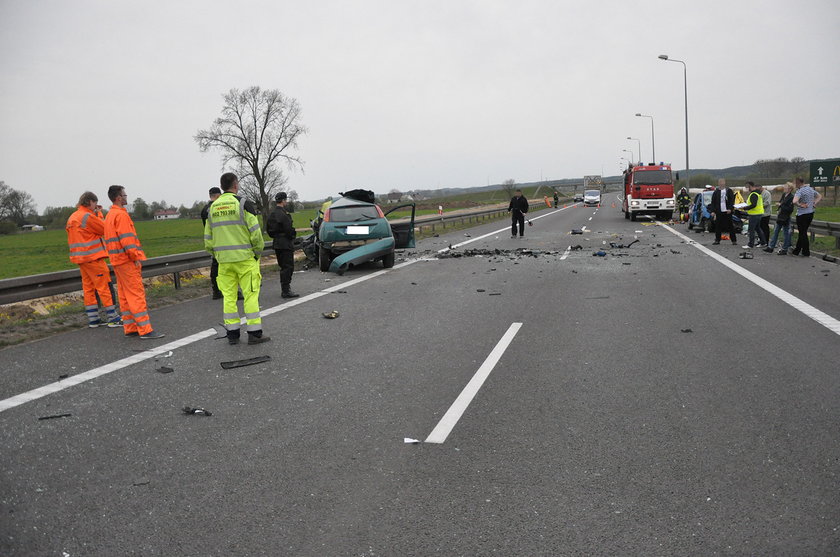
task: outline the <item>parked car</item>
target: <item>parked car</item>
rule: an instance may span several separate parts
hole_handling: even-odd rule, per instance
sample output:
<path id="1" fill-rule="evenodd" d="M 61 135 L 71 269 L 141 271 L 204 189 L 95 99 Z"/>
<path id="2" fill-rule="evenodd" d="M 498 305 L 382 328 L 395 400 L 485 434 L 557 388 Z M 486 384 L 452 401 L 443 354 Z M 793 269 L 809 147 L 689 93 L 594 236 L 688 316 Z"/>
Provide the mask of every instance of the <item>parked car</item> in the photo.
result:
<path id="1" fill-rule="evenodd" d="M 373 193 L 366 190 L 354 190 L 344 194 L 327 208 L 321 222 L 314 226 L 317 230 L 316 239 L 319 267 L 322 272 L 332 271 L 342 275 L 351 265 L 369 261 L 382 261 L 385 268 L 393 267 L 395 260 L 395 249 L 414 248 L 414 224 L 416 204 L 410 203 L 399 205 L 384 213 L 380 207 L 373 202 Z M 392 223 L 385 218 L 389 213 L 411 207 L 411 216 L 408 220 Z"/>
<path id="2" fill-rule="evenodd" d="M 581 194 L 575 194 L 573 200 L 575 202 L 583 202 L 584 200 L 584 196 Z"/>
<path id="3" fill-rule="evenodd" d="M 584 193 L 583 200 L 585 206 L 595 206 L 600 205 L 601 201 L 601 194 L 600 190 L 586 190 Z"/>
<path id="4" fill-rule="evenodd" d="M 688 230 L 694 229 L 698 232 L 705 230 L 709 232 L 714 232 L 714 222 L 711 214 L 708 210 L 708 206 L 711 202 L 713 191 L 704 191 L 697 194 L 689 208 Z"/>

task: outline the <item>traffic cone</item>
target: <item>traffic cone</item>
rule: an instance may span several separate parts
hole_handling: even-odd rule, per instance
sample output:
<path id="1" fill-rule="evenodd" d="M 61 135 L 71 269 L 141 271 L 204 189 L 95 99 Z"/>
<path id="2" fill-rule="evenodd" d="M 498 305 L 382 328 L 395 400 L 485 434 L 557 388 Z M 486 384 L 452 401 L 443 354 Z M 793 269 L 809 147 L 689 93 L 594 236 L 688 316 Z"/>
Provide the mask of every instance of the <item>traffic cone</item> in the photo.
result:
<path id="1" fill-rule="evenodd" d="M 616 208 L 616 206 L 614 202 L 611 204 L 611 208 Z"/>
<path id="2" fill-rule="evenodd" d="M 722 234 L 721 237 L 722 240 L 730 240 L 730 238 L 728 234 Z"/>

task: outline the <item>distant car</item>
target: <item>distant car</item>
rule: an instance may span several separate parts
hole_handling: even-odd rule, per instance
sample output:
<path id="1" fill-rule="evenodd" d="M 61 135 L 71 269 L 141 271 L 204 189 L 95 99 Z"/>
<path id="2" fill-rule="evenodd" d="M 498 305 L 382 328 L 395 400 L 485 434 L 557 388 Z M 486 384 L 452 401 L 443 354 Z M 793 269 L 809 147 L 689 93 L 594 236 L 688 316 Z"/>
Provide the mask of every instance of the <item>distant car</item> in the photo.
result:
<path id="1" fill-rule="evenodd" d="M 584 200 L 584 196 L 581 194 L 575 194 L 573 200 L 575 202 L 583 202 Z"/>
<path id="2" fill-rule="evenodd" d="M 709 232 L 714 232 L 714 222 L 711 215 L 708 210 L 708 206 L 711 202 L 713 191 L 703 191 L 696 195 L 689 209 L 688 230 L 694 229 L 698 232 L 705 230 Z"/>
<path id="3" fill-rule="evenodd" d="M 585 206 L 598 206 L 601 202 L 601 192 L 598 190 L 586 190 L 584 193 L 583 200 Z"/>
<path id="4" fill-rule="evenodd" d="M 322 272 L 332 271 L 342 274 L 352 265 L 368 261 L 382 260 L 384 268 L 392 268 L 395 262 L 395 249 L 411 248 L 415 246 L 414 233 L 415 203 L 410 203 L 397 206 L 384 213 L 378 205 L 370 201 L 358 199 L 364 197 L 372 200 L 374 194 L 349 197 L 349 193 L 333 202 L 325 212 L 323 219 L 319 224 L 316 239 L 319 267 Z M 411 218 L 391 224 L 385 217 L 394 211 L 411 207 Z"/>

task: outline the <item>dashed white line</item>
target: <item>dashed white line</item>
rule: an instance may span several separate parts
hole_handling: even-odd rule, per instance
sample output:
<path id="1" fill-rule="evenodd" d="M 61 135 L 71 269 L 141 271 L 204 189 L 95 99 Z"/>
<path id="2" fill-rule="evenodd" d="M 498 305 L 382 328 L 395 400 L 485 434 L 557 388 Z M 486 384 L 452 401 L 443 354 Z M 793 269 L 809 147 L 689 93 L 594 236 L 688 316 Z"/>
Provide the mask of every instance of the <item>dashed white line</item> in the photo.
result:
<path id="1" fill-rule="evenodd" d="M 458 421 L 504 353 L 521 327 L 523 323 L 512 323 L 506 332 L 471 379 L 427 438 L 425 443 L 443 443 Z"/>
<path id="2" fill-rule="evenodd" d="M 571 246 L 568 246 L 563 254 L 560 258 L 561 261 L 566 259 L 568 256 L 571 250 Z"/>

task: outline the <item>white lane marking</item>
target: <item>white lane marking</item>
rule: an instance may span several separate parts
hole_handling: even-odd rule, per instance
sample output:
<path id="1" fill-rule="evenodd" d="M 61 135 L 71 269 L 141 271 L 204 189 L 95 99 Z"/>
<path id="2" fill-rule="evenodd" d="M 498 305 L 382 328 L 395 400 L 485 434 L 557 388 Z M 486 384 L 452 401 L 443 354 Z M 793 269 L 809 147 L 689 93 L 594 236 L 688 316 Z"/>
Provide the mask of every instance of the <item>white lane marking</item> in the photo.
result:
<path id="1" fill-rule="evenodd" d="M 594 217 L 589 217 L 588 221 L 589 220 L 590 222 L 593 218 Z"/>
<path id="2" fill-rule="evenodd" d="M 587 228 L 588 227 L 584 226 L 581 228 L 582 229 L 580 230 L 585 232 Z"/>
<path id="3" fill-rule="evenodd" d="M 455 249 L 471 243 L 488 237 L 503 232 L 510 230 L 510 226 L 506 226 L 506 227 L 460 243 L 438 250 L 437 253 L 445 253 L 451 249 Z M 560 209 L 556 209 L 550 212 L 531 218 L 530 220 L 537 220 L 555 214 L 559 213 L 567 209 L 566 207 Z"/>
<path id="4" fill-rule="evenodd" d="M 703 246 L 662 222 L 657 221 L 659 225 L 676 235 L 706 254 L 781 300 L 836 334 L 840 335 L 840 321 L 821 311 L 777 286 Z"/>
<path id="5" fill-rule="evenodd" d="M 523 323 L 512 323 L 509 328 L 468 383 L 424 442 L 429 443 L 443 443 L 458 421 L 504 353 L 521 327 Z"/>
<path id="6" fill-rule="evenodd" d="M 568 246 L 563 254 L 560 258 L 561 261 L 566 259 L 568 256 L 571 250 L 571 246 Z"/>
<path id="7" fill-rule="evenodd" d="M 211 328 L 146 351 L 140 352 L 127 357 L 38 388 L 22 393 L 0 401 L 0 413 L 10 409 L 110 373 L 147 360 L 159 355 L 216 335 L 216 330 Z M 302 297 L 261 311 L 261 316 L 265 317 L 321 297 L 335 291 L 378 277 L 393 270 L 389 269 L 380 271 L 341 283 L 311 294 Z M 419 260 L 409 260 L 396 266 L 392 269 L 398 269 L 412 264 Z"/>

